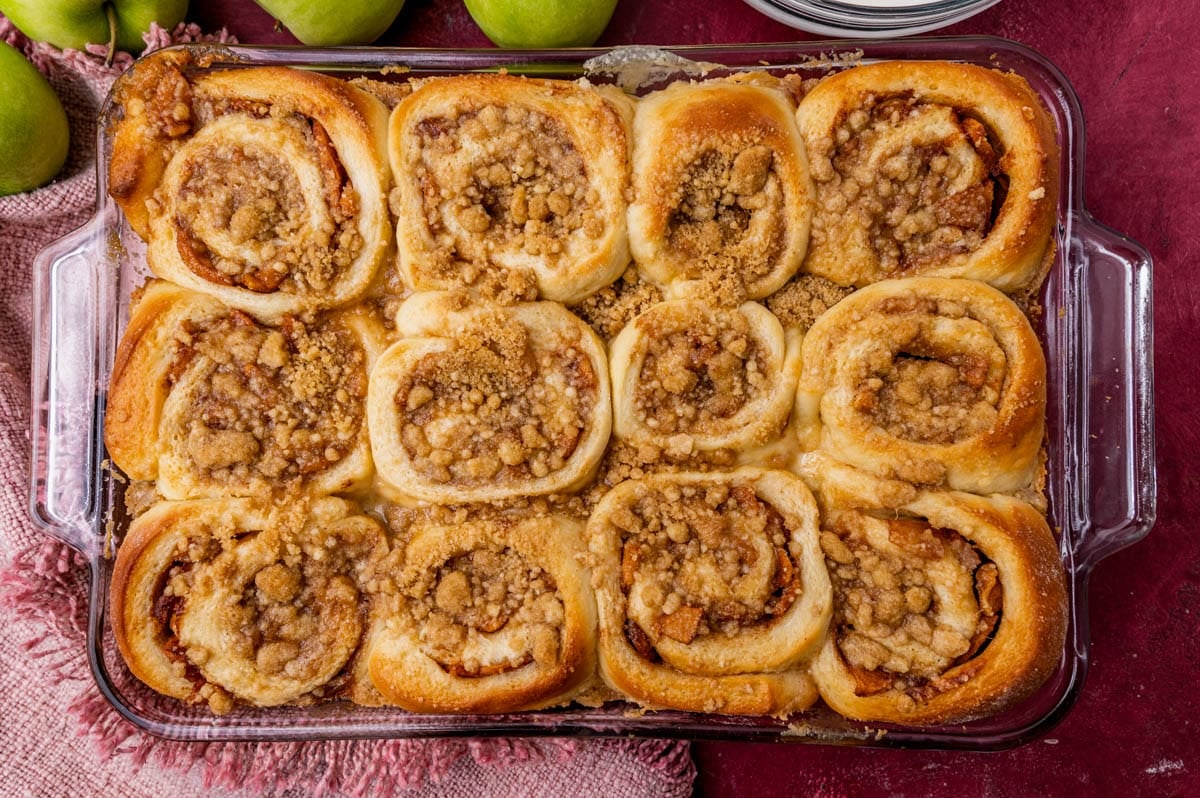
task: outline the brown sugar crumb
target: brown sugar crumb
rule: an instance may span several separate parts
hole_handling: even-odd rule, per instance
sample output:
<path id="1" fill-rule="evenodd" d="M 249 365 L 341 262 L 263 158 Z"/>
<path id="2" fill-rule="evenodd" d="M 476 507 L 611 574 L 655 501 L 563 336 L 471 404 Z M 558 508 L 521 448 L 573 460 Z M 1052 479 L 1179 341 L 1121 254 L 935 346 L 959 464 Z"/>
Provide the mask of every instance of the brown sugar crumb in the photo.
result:
<path id="1" fill-rule="evenodd" d="M 507 672 L 531 663 L 550 665 L 558 659 L 564 608 L 551 575 L 507 547 L 487 547 L 458 555 L 435 570 L 419 569 L 401 589 L 408 600 L 408 611 L 420 630 L 421 649 L 447 671 L 458 677 L 481 677 Z M 505 645 L 489 646 L 486 636 L 502 636 Z"/>
<path id="2" fill-rule="evenodd" d="M 422 157 L 413 172 L 422 196 L 426 224 L 435 241 L 425 265 L 437 279 L 461 285 L 473 285 L 485 271 L 507 270 L 500 264 L 509 256 L 525 260 L 536 257 L 554 265 L 565 256 L 564 243 L 578 235 L 597 240 L 606 228 L 606 220 L 598 213 L 599 195 L 589 184 L 588 168 L 564 125 L 554 118 L 524 107 L 486 105 L 454 115 L 424 118 L 415 125 L 411 134 Z"/>
<path id="3" fill-rule="evenodd" d="M 347 83 L 371 94 L 384 103 L 387 108 L 392 109 L 413 92 L 412 84 L 407 81 L 386 81 L 360 76 L 348 80 Z"/>
<path id="4" fill-rule="evenodd" d="M 632 479 L 641 479 L 649 474 L 662 473 L 697 472 L 703 473 L 730 469 L 737 464 L 738 453 L 730 449 L 700 451 L 689 449 L 686 453 L 673 451 L 651 443 L 631 444 L 613 438 L 608 448 L 594 479 L 581 493 L 583 503 L 589 513 L 608 491 L 622 482 Z"/>
<path id="5" fill-rule="evenodd" d="M 286 116 L 279 121 L 294 128 L 309 145 L 322 177 L 321 197 L 307 195 L 294 168 L 281 153 L 250 141 L 228 143 L 215 140 L 186 162 L 174 206 L 179 255 L 190 269 L 208 281 L 262 292 L 317 293 L 329 290 L 360 253 L 364 243 L 356 225 L 360 202 L 344 171 L 329 136 L 320 124 L 304 117 Z M 312 223 L 314 201 L 323 202 L 330 217 L 317 226 Z M 205 114 L 233 113 L 241 108 L 210 108 Z"/>
<path id="6" fill-rule="evenodd" d="M 924 317 L 961 318 L 967 311 L 956 303 L 917 298 L 895 297 L 880 304 L 879 311 L 900 318 L 915 314 L 914 324 L 897 328 L 910 330 L 907 339 L 898 341 L 898 350 L 889 358 L 868 358 L 861 364 L 852 401 L 854 409 L 867 416 L 890 434 L 901 439 L 940 444 L 952 444 L 980 434 L 996 424 L 1006 368 L 1006 356 L 996 343 L 980 350 L 954 350 L 944 342 L 930 341 Z"/>
<path id="7" fill-rule="evenodd" d="M 622 587 L 629 596 L 630 616 L 636 627 L 630 641 L 644 658 L 644 641 L 656 645 L 665 637 L 685 644 L 709 634 L 735 635 L 740 629 L 772 623 L 790 607 L 801 590 L 799 573 L 788 550 L 789 534 L 782 515 L 748 486 L 717 482 L 668 486 L 641 496 L 629 506 L 618 508 L 609 519 L 622 537 Z"/>
<path id="8" fill-rule="evenodd" d="M 610 341 L 631 321 L 648 308 L 662 300 L 663 296 L 660 287 L 639 277 L 637 270 L 630 267 L 617 282 L 596 292 L 571 309 L 595 330 L 603 340 Z"/>
<path id="9" fill-rule="evenodd" d="M 767 298 L 766 303 L 769 310 L 776 315 L 785 328 L 796 328 L 805 333 L 821 315 L 851 293 L 851 288 L 840 286 L 825 278 L 814 275 L 801 273 L 793 277 L 778 291 Z"/>
<path id="10" fill-rule="evenodd" d="M 131 481 L 125 489 L 123 498 L 126 510 L 131 518 L 135 518 L 149 509 L 163 497 L 157 492 L 157 483 L 151 479 L 150 481 Z"/>
<path id="11" fill-rule="evenodd" d="M 524 325 L 501 314 L 488 315 L 458 337 L 453 350 L 426 355 L 397 391 L 395 401 L 400 417 L 402 442 L 416 470 L 433 482 L 477 485 L 497 481 L 540 479 L 565 467 L 582 438 L 597 398 L 598 376 L 577 341 L 551 350 L 535 347 Z"/>
<path id="12" fill-rule="evenodd" d="M 688 319 L 670 319 L 662 330 L 645 329 L 648 344 L 634 391 L 634 410 L 642 424 L 659 434 L 702 431 L 730 418 L 770 386 L 768 366 L 747 321 L 739 312 L 690 314 Z M 638 325 L 647 325 L 650 320 L 644 317 Z"/>
<path id="13" fill-rule="evenodd" d="M 232 651 L 253 662 L 261 673 L 301 680 L 310 679 L 327 670 L 331 639 L 345 630 L 321 627 L 322 612 L 332 614 L 327 620 L 357 617 L 360 596 L 354 569 L 364 561 L 374 541 L 365 537 L 332 534 L 316 540 L 292 540 L 282 546 L 277 560 L 260 569 L 246 586 L 241 601 L 223 606 L 230 617 L 221 619 L 224 628 L 240 630 L 241 634 L 230 639 Z"/>
<path id="14" fill-rule="evenodd" d="M 768 184 L 774 173 L 774 153 L 770 148 L 749 139 L 734 138 L 715 143 L 691 163 L 668 203 L 674 209 L 666 228 L 667 246 L 685 266 L 685 276 L 694 279 L 713 274 L 734 275 L 745 285 L 751 285 L 771 273 L 785 245 L 786 220 L 779 201 Z M 756 245 L 749 248 L 741 245 L 750 234 L 755 235 Z"/>
<path id="15" fill-rule="evenodd" d="M 995 626 L 1002 608 L 1002 591 L 995 564 L 984 561 L 972 546 L 955 532 L 931 528 L 927 523 L 912 519 L 886 520 L 887 532 L 869 531 L 867 526 L 850 517 L 823 529 L 820 540 L 833 585 L 835 614 L 832 622 L 841 655 L 855 677 L 859 696 L 896 688 L 918 697 L 941 690 L 938 680 L 946 670 L 970 658 L 985 645 Z"/>
<path id="16" fill-rule="evenodd" d="M 868 220 L 867 241 L 877 254 L 882 273 L 899 275 L 963 257 L 981 247 L 993 222 L 993 209 L 1003 197 L 1003 187 L 996 178 L 998 160 L 983 125 L 949 107 L 924 103 L 910 96 L 867 96 L 859 107 L 845 114 L 830 137 L 812 147 L 812 174 L 817 187 L 817 213 L 813 220 L 812 239 L 814 246 L 826 242 L 827 226 L 836 226 L 842 217 Z M 946 137 L 937 143 L 903 146 L 880 153 L 880 148 L 891 148 L 897 130 L 946 130 Z"/>
<path id="17" fill-rule="evenodd" d="M 186 369 L 199 362 L 211 370 L 191 398 L 192 413 L 185 443 L 186 452 L 196 469 L 212 482 L 241 486 L 262 478 L 282 485 L 328 469 L 345 458 L 356 446 L 362 425 L 367 381 L 365 354 L 350 332 L 336 325 L 308 324 L 289 316 L 276 328 L 260 325 L 243 312 L 236 311 L 202 330 L 181 330 L 175 361 Z"/>
<path id="18" fill-rule="evenodd" d="M 536 277 L 531 270 L 520 269 L 488 271 L 481 275 L 478 286 L 481 298 L 502 306 L 512 305 L 521 302 L 534 301 L 537 297 L 537 286 Z"/>

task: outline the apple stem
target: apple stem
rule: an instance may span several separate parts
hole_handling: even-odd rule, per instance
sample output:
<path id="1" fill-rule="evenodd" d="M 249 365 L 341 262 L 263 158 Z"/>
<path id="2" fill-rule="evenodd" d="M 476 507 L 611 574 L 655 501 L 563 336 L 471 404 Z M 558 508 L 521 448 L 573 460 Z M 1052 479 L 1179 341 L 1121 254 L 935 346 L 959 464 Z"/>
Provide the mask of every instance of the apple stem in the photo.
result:
<path id="1" fill-rule="evenodd" d="M 112 2 L 105 2 L 103 6 L 106 14 L 109 28 L 109 38 L 105 61 L 105 66 L 110 67 L 114 61 L 117 44 L 117 22 L 115 8 Z"/>

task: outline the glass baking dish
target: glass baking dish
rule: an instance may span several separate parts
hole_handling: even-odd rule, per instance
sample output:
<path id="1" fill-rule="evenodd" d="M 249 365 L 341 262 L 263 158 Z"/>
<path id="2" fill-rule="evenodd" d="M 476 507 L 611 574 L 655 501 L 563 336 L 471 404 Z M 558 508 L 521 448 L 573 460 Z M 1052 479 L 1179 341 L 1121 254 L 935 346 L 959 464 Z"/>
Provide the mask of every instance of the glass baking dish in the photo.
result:
<path id="1" fill-rule="evenodd" d="M 653 86 L 674 78 L 741 69 L 790 70 L 813 76 L 858 59 L 941 59 L 976 63 L 1017 72 L 1042 96 L 1056 124 L 1062 156 L 1057 259 L 1043 287 L 1040 331 L 1049 364 L 1047 437 L 1049 521 L 1057 533 L 1068 578 L 1070 627 L 1058 669 L 1036 695 L 1002 714 L 966 724 L 922 728 L 855 723 L 820 707 L 789 719 L 637 711 L 619 703 L 596 709 L 574 707 L 511 715 L 425 715 L 339 702 L 268 710 L 240 709 L 222 717 L 160 696 L 133 679 L 116 651 L 107 619 L 112 533 L 122 531 L 121 483 L 106 464 L 102 433 L 108 377 L 118 337 L 128 318 L 130 292 L 145 278 L 144 248 L 106 194 L 106 161 L 111 150 L 105 106 L 99 128 L 98 207 L 90 222 L 39 253 L 35 266 L 31 513 L 39 528 L 85 553 L 91 570 L 88 654 L 95 680 L 105 697 L 129 721 L 154 735 L 187 740 L 293 740 L 343 738 L 505 735 L 612 735 L 858 744 L 899 748 L 1002 749 L 1043 735 L 1064 716 L 1081 690 L 1089 663 L 1087 578 L 1099 560 L 1145 536 L 1154 521 L 1156 488 L 1153 428 L 1151 261 L 1143 247 L 1094 221 L 1083 206 L 1084 126 L 1078 98 L 1062 73 L 1037 53 L 1012 41 L 975 37 L 875 42 L 811 42 L 762 45 L 543 51 L 257 48 L 201 45 L 214 66 L 282 64 L 333 73 L 399 79 L 409 75 L 495 70 Z"/>

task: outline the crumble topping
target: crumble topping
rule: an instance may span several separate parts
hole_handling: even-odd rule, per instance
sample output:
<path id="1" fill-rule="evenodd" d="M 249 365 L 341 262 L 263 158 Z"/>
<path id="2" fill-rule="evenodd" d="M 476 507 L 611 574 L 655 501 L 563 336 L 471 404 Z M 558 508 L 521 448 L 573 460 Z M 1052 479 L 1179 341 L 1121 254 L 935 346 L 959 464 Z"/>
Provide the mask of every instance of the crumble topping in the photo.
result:
<path id="1" fill-rule="evenodd" d="M 669 485 L 615 511 L 610 520 L 622 534 L 621 585 L 629 596 L 627 638 L 642 657 L 654 659 L 653 646 L 664 637 L 686 644 L 701 636 L 715 634 L 733 635 L 745 627 L 768 623 L 788 610 L 801 590 L 799 573 L 788 550 L 788 533 L 782 515 L 748 486 L 715 482 L 708 484 Z"/>
<path id="2" fill-rule="evenodd" d="M 712 144 L 690 164 L 668 205 L 673 209 L 666 230 L 667 246 L 685 264 L 687 277 L 700 278 L 707 274 L 722 273 L 737 275 L 745 285 L 750 285 L 770 274 L 785 244 L 786 219 L 784 213 L 782 191 L 773 169 L 774 154 L 768 146 L 733 139 Z"/>
<path id="3" fill-rule="evenodd" d="M 851 293 L 852 288 L 840 286 L 828 279 L 813 274 L 799 273 L 787 282 L 784 286 L 765 300 L 766 306 L 780 321 L 785 328 L 796 328 L 805 333 L 821 315 Z"/>
<path id="4" fill-rule="evenodd" d="M 597 400 L 598 376 L 577 341 L 551 349 L 535 347 L 528 330 L 519 322 L 499 314 L 489 314 L 458 336 L 450 350 L 426 355 L 401 384 L 395 397 L 401 428 L 401 441 L 418 473 L 438 483 L 478 484 L 495 481 L 539 479 L 565 467 L 585 433 Z"/>
<path id="5" fill-rule="evenodd" d="M 196 684 L 199 694 L 218 715 L 233 709 L 229 692 L 238 686 L 206 683 L 201 671 L 214 658 L 242 660 L 262 673 L 303 682 L 336 675 L 357 643 L 361 629 L 359 584 L 365 584 L 370 574 L 371 554 L 378 541 L 373 525 L 342 522 L 320 530 L 310 529 L 298 534 L 246 530 L 229 537 L 212 534 L 191 535 L 176 545 L 175 562 L 164 576 L 152 610 L 166 637 L 165 649 L 178 673 Z M 192 619 L 193 624 L 215 623 L 219 628 L 220 651 L 212 651 L 189 637 L 180 622 L 197 590 L 229 590 L 214 618 Z M 257 545 L 259 535 L 269 535 L 274 557 L 268 563 L 249 571 L 237 552 L 240 546 Z M 328 679 L 316 692 L 323 693 L 334 686 Z"/>
<path id="6" fill-rule="evenodd" d="M 975 655 L 986 643 L 997 623 L 1003 599 L 996 564 L 983 560 L 977 551 L 956 532 L 932 528 L 928 523 L 912 519 L 885 520 L 886 532 L 870 531 L 866 525 L 846 520 L 822 530 L 820 540 L 834 589 L 834 615 L 831 628 L 837 631 L 838 650 L 856 678 L 858 695 L 869 695 L 896 687 L 916 697 L 942 689 L 938 681 L 947 670 Z"/>
<path id="7" fill-rule="evenodd" d="M 999 159 L 981 122 L 950 107 L 921 102 L 910 96 L 879 96 L 867 94 L 859 107 L 844 114 L 831 136 L 813 146 L 811 170 L 817 189 L 817 210 L 811 232 L 813 246 L 825 243 L 842 218 L 858 219 L 868 224 L 867 242 L 877 254 L 881 271 L 896 276 L 962 257 L 980 248 L 993 222 L 993 208 L 1004 195 L 1003 185 L 997 180 Z"/>
<path id="8" fill-rule="evenodd" d="M 643 424 L 661 435 L 718 428 L 757 396 L 770 388 L 769 366 L 745 318 L 737 311 L 710 313 L 692 311 L 682 318 L 642 317 L 638 323 L 645 335 L 646 353 L 635 382 L 634 401 L 635 411 Z"/>
<path id="9" fill-rule="evenodd" d="M 998 344 L 989 337 L 982 349 L 966 349 L 974 341 L 946 341 L 934 331 L 930 318 L 962 319 L 967 311 L 956 302 L 915 297 L 893 297 L 879 304 L 879 312 L 899 316 L 917 314 L 927 317 L 908 323 L 901 317 L 896 350 L 891 353 L 880 351 L 865 358 L 852 402 L 854 408 L 895 437 L 928 443 L 952 444 L 980 434 L 996 424 L 1007 359 Z"/>
<path id="10" fill-rule="evenodd" d="M 245 313 L 236 310 L 202 330 L 186 324 L 177 336 L 178 347 L 171 374 L 178 379 L 198 357 L 212 370 L 191 396 L 192 413 L 184 448 L 197 471 L 217 483 L 242 484 L 261 479 L 287 483 L 332 467 L 354 450 L 363 422 L 367 378 L 365 354 L 349 330 L 330 324 L 308 324 L 289 316 L 276 329 L 260 325 Z"/>
<path id="11" fill-rule="evenodd" d="M 558 658 L 564 609 L 553 578 L 538 565 L 527 562 L 518 552 L 506 547 L 484 547 L 454 557 L 434 571 L 421 569 L 401 590 L 409 599 L 408 608 L 421 631 L 420 638 L 423 651 L 454 676 L 487 676 L 510 671 L 530 663 L 552 665 Z"/>
<path id="12" fill-rule="evenodd" d="M 200 119 L 232 113 L 247 113 L 253 120 L 269 115 L 272 124 L 284 125 L 305 141 L 322 179 L 319 196 L 306 189 L 294 167 L 281 153 L 256 142 L 251 135 L 236 142 L 212 142 L 187 160 L 174 204 L 179 254 L 191 270 L 207 280 L 260 292 L 282 290 L 295 293 L 316 293 L 328 290 L 360 253 L 364 243 L 356 225 L 360 205 L 326 130 L 316 121 L 287 113 L 285 109 L 257 104 L 245 109 L 228 100 L 226 104 L 199 108 Z M 322 203 L 329 217 L 314 225 L 312 203 Z"/>
<path id="13" fill-rule="evenodd" d="M 595 241 L 603 234 L 607 222 L 598 212 L 599 194 L 589 184 L 588 169 L 569 131 L 561 121 L 526 107 L 486 105 L 451 116 L 428 117 L 416 123 L 411 131 L 422 158 L 413 170 L 422 196 L 426 224 L 435 241 L 428 264 L 437 278 L 468 286 L 488 270 L 518 270 L 517 264 L 537 257 L 552 264 L 562 259 L 567 242 L 579 235 Z"/>
<path id="14" fill-rule="evenodd" d="M 579 304 L 569 309 L 590 325 L 603 340 L 609 342 L 631 321 L 654 304 L 663 301 L 662 290 L 652 282 L 640 278 L 636 269 L 630 266 L 614 284 L 603 288 L 586 298 Z"/>

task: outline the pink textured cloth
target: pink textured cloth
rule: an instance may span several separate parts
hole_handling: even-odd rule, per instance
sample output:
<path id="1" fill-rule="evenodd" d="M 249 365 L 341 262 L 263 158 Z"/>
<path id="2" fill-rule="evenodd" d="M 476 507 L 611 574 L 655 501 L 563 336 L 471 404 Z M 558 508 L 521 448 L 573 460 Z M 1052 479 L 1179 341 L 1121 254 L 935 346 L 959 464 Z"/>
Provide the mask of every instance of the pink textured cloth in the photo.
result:
<path id="1" fill-rule="evenodd" d="M 591 740 L 412 740 L 274 744 L 212 744 L 167 742 L 145 735 L 119 717 L 103 700 L 90 677 L 85 650 L 87 576 L 83 559 L 68 547 L 37 534 L 26 515 L 30 445 L 31 262 L 39 249 L 83 223 L 95 208 L 95 119 L 111 81 L 130 60 L 126 54 L 109 69 L 96 56 L 30 43 L 0 15 L 0 38 L 22 49 L 53 83 L 71 117 L 73 144 L 68 164 L 56 182 L 35 192 L 0 199 L 0 703 L 0 796 L 102 795 L 111 796 L 209 795 L 323 796 L 381 794 L 472 796 L 680 796 L 689 793 L 695 772 L 686 743 L 659 741 Z M 196 26 L 181 26 L 171 33 L 157 29 L 146 36 L 151 48 L 200 37 Z"/>

